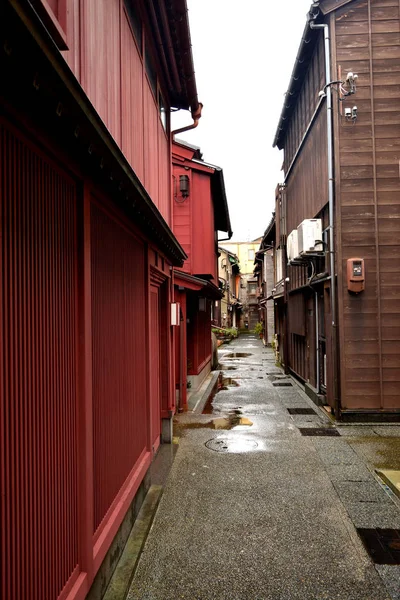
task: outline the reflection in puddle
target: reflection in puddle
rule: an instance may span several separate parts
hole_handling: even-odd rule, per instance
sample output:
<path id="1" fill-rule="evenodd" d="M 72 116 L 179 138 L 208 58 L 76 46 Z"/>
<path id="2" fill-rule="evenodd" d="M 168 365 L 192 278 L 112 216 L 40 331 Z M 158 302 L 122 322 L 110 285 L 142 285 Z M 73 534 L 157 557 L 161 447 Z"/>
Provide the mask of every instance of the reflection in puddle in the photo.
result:
<path id="1" fill-rule="evenodd" d="M 229 386 L 234 387 L 239 387 L 239 383 L 234 379 L 229 377 L 225 378 L 221 378 L 220 380 L 220 383 L 221 387 L 225 387 Z"/>
<path id="2" fill-rule="evenodd" d="M 206 422 L 192 422 L 186 423 L 175 420 L 174 424 L 177 430 L 196 429 L 228 430 L 231 430 L 236 427 L 241 426 L 252 426 L 253 422 L 249 419 L 241 416 L 241 411 L 235 410 L 223 417 L 218 417 Z"/>
<path id="3" fill-rule="evenodd" d="M 247 357 L 252 356 L 252 353 L 236 352 L 232 352 L 234 353 L 229 353 L 224 355 L 223 358 L 243 358 Z"/>

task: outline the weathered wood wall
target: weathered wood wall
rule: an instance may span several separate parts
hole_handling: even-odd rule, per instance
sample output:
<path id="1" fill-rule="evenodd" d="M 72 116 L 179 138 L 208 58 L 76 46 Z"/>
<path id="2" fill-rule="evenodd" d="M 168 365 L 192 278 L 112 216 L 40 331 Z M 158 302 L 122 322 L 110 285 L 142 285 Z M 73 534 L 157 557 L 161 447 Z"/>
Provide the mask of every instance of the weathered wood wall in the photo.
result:
<path id="1" fill-rule="evenodd" d="M 336 65 L 343 75 L 350 71 L 359 74 L 356 94 L 343 101 L 342 108 L 358 106 L 358 118 L 354 126 L 341 116 L 339 102 L 335 111 L 336 159 L 336 186 L 338 230 L 338 278 L 341 363 L 341 396 L 343 409 L 386 409 L 400 408 L 400 285 L 399 280 L 400 238 L 400 187 L 399 170 L 400 148 L 400 25 L 398 0 L 359 0 L 346 5 L 331 15 Z M 365 259 L 366 271 L 366 287 L 364 292 L 356 297 L 347 292 L 346 259 L 359 256 Z"/>

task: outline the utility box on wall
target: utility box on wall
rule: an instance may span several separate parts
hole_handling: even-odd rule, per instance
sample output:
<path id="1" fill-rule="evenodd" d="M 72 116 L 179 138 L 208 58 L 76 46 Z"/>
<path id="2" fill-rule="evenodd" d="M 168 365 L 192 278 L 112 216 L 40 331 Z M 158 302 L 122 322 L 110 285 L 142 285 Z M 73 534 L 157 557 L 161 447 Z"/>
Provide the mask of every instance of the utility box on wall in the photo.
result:
<path id="1" fill-rule="evenodd" d="M 348 291 L 357 294 L 365 289 L 365 270 L 364 259 L 360 258 L 351 258 L 347 260 L 347 283 Z"/>

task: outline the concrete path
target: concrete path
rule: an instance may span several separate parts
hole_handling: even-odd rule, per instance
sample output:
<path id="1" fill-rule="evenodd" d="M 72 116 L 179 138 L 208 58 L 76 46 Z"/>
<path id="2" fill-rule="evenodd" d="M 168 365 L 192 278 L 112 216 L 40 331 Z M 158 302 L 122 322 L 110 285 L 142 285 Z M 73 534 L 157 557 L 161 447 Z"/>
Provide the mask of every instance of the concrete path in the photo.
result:
<path id="1" fill-rule="evenodd" d="M 349 443 L 354 437 L 354 427 L 348 430 L 349 437 L 308 437 L 302 435 L 299 428 L 331 427 L 329 418 L 317 409 L 297 385 L 272 385 L 290 383 L 275 365 L 273 353 L 250 334 L 222 348 L 220 356 L 224 376 L 234 378 L 214 397 L 213 414 L 187 414 L 179 417 L 176 431 L 180 438 L 179 448 L 155 519 L 128 596 L 128 600 L 292 600 L 386 600 L 400 598 L 400 567 L 389 565 L 375 566 L 364 548 L 355 528 L 400 528 L 400 508 L 395 498 L 379 482 L 360 454 Z M 287 409 L 315 408 L 316 415 L 291 415 Z"/>

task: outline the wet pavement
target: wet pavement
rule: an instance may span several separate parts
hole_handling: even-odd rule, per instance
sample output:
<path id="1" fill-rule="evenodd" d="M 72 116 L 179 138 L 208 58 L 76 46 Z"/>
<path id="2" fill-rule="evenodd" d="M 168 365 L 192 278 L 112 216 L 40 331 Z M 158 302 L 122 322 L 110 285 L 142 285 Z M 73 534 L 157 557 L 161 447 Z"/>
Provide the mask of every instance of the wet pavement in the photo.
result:
<path id="1" fill-rule="evenodd" d="M 226 600 L 381 600 L 400 600 L 400 566 L 395 563 L 400 525 L 400 500 L 378 476 L 374 469 L 398 469 L 400 457 L 400 427 L 396 425 L 335 425 L 324 411 L 314 405 L 299 386 L 276 366 L 273 351 L 265 348 L 255 336 L 245 335 L 220 349 L 221 376 L 218 391 L 201 414 L 185 413 L 177 417 L 174 430 L 179 446 L 155 519 L 128 596 L 128 600 Z M 386 539 L 382 565 L 371 559 L 361 540 L 361 535 L 377 544 Z M 386 536 L 389 530 L 394 532 L 392 538 Z"/>

